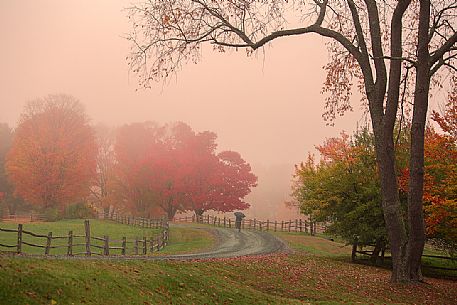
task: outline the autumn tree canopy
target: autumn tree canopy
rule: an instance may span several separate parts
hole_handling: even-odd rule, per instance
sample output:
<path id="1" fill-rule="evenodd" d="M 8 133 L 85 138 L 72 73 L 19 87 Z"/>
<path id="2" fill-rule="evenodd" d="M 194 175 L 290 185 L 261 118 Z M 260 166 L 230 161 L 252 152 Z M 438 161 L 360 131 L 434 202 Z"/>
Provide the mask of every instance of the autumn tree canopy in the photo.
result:
<path id="1" fill-rule="evenodd" d="M 123 125 L 118 131 L 114 148 L 116 159 L 117 193 L 127 210 L 140 215 L 149 215 L 166 214 L 168 218 L 172 219 L 177 211 L 193 211 L 200 216 L 206 210 L 225 211 L 232 211 L 236 209 L 245 209 L 250 206 L 243 199 L 256 185 L 257 178 L 251 171 L 249 164 L 237 152 L 222 152 L 216 155 L 216 134 L 208 131 L 196 133 L 187 124 L 179 122 L 162 126 L 151 122 Z"/>
<path id="2" fill-rule="evenodd" d="M 313 33 L 330 39 L 328 45 L 330 61 L 326 67 L 327 75 L 323 91 L 327 94 L 325 118 L 332 119 L 351 108 L 350 100 L 353 84 L 357 86 L 363 94 L 369 110 L 375 141 L 376 159 L 378 163 L 383 211 L 391 247 L 393 265 L 392 282 L 422 281 L 420 266 L 425 240 L 425 232 L 422 199 L 423 195 L 424 139 L 430 88 L 440 81 L 441 72 L 455 73 L 456 48 L 457 34 L 455 27 L 457 8 L 454 1 L 407 0 L 389 1 L 361 0 L 317 0 L 313 1 L 253 0 L 249 1 L 197 0 L 154 0 L 142 2 L 129 8 L 129 16 L 134 30 L 128 38 L 132 41 L 132 51 L 128 61 L 133 71 L 138 73 L 141 85 L 148 87 L 151 80 L 165 78 L 179 71 L 183 63 L 200 61 L 202 44 L 209 43 L 217 50 L 246 48 L 248 54 L 279 38 Z M 405 222 L 400 202 L 395 165 L 394 129 L 400 105 L 411 105 L 411 138 L 409 168 L 408 216 Z"/>
<path id="3" fill-rule="evenodd" d="M 62 209 L 67 205 L 81 200 L 89 195 L 91 182 L 95 173 L 97 148 L 93 130 L 89 123 L 81 103 L 71 96 L 63 95 L 50 95 L 42 99 L 38 99 L 27 104 L 15 133 L 11 149 L 7 155 L 6 168 L 9 179 L 14 185 L 16 194 L 20 196 L 30 203 L 45 208 L 58 208 Z"/>
<path id="4" fill-rule="evenodd" d="M 317 163 L 311 154 L 306 161 L 296 166 L 292 196 L 303 212 L 320 221 L 330 221 L 329 230 L 351 243 L 362 245 L 381 245 L 386 242 L 387 235 L 380 202 L 381 198 L 374 151 L 374 135 L 366 129 L 361 129 L 350 137 L 343 132 L 340 137 L 326 139 L 323 144 L 316 147 L 322 158 Z M 457 249 L 457 225 L 456 221 L 457 209 L 456 201 L 457 193 L 457 144 L 451 137 L 440 134 L 429 126 L 426 134 L 425 153 L 424 209 L 427 238 L 446 250 L 454 253 Z M 409 188 L 408 148 L 410 144 L 408 130 L 412 127 L 404 126 L 404 130 L 399 131 L 396 156 L 398 168 L 397 174 L 399 182 L 400 198 L 402 205 L 406 207 Z"/>

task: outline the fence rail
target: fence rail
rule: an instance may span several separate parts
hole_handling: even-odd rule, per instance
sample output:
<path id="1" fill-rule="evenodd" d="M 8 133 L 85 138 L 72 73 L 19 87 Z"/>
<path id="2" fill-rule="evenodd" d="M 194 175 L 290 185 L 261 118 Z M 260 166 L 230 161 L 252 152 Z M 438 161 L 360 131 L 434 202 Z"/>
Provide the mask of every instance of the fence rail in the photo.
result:
<path id="1" fill-rule="evenodd" d="M 446 256 L 438 255 L 427 255 L 423 254 L 421 258 L 433 258 L 441 260 L 450 261 L 451 261 L 454 266 L 455 264 L 455 267 L 449 267 L 433 266 L 425 264 L 421 264 L 423 268 L 434 269 L 444 270 L 457 271 L 457 257 Z M 372 257 L 374 250 L 363 250 L 353 246 L 352 255 L 352 260 L 355 261 L 356 255 L 359 254 Z M 378 254 L 382 255 L 379 258 L 383 263 L 385 259 L 389 260 L 392 259 L 391 255 L 386 255 L 385 256 L 384 251 L 388 249 L 383 249 L 385 250 Z M 368 245 L 372 247 L 374 246 Z"/>
<path id="2" fill-rule="evenodd" d="M 104 214 L 103 220 L 104 219 L 106 219 L 114 221 L 120 223 L 144 228 L 148 228 L 155 229 L 164 228 L 164 226 L 168 225 L 168 221 L 162 218 L 160 219 L 152 219 L 140 217 L 122 215 L 115 212 L 111 214 Z"/>
<path id="3" fill-rule="evenodd" d="M 67 236 L 53 236 L 52 231 L 46 235 L 24 230 L 22 224 L 18 224 L 17 229 L 12 229 L 0 228 L 0 232 L 13 233 L 17 234 L 17 240 L 16 244 L 12 245 L 5 244 L 0 242 L 0 252 L 12 252 L 18 254 L 26 253 L 23 250 L 23 244 L 31 247 L 44 249 L 44 255 L 50 255 L 51 249 L 66 248 L 66 256 L 83 255 L 87 256 L 96 255 L 105 255 L 103 256 L 113 255 L 111 250 L 120 250 L 120 255 L 127 255 L 128 244 L 133 244 L 133 255 L 145 255 L 149 252 L 160 251 L 169 243 L 169 223 L 163 219 L 159 220 L 145 219 L 143 218 L 140 226 L 147 228 L 156 228 L 161 229 L 160 233 L 150 237 L 136 238 L 132 241 L 128 241 L 125 236 L 120 240 L 110 240 L 109 236 L 105 235 L 103 237 L 91 236 L 90 224 L 89 220 L 84 220 L 84 235 L 74 235 L 73 231 L 69 231 Z M 124 222 L 131 217 L 120 217 L 120 215 L 112 220 L 122 223 L 133 225 L 138 225 L 138 218 L 133 218 L 132 222 Z M 42 243 L 34 242 L 34 243 L 22 240 L 25 234 L 42 240 Z M 66 245 L 56 245 L 52 242 L 59 239 L 67 239 Z M 74 253 L 75 247 L 84 247 L 85 251 Z M 1 250 L 2 247 L 10 249 L 15 247 L 15 251 L 7 250 Z M 101 250 L 101 253 L 94 252 L 93 248 Z M 84 239 L 84 243 L 80 240 L 76 242 L 77 239 Z M 97 241 L 102 243 L 100 244 L 94 243 Z"/>
<path id="4" fill-rule="evenodd" d="M 326 226 L 323 224 L 300 219 L 284 221 L 278 221 L 251 219 L 243 219 L 241 222 L 241 229 L 247 229 L 264 231 L 297 232 L 303 232 L 312 234 L 325 232 Z M 194 216 L 177 217 L 172 220 L 175 222 L 189 222 L 204 223 L 216 226 L 230 228 L 235 227 L 235 218 L 221 217 L 208 215 L 198 216 L 192 215 Z"/>
<path id="5" fill-rule="evenodd" d="M 4 222 L 11 222 L 24 221 L 31 222 L 46 221 L 46 216 L 42 214 L 32 212 L 32 213 L 21 214 L 17 214 L 5 215 L 2 217 L 0 217 L 0 220 Z"/>

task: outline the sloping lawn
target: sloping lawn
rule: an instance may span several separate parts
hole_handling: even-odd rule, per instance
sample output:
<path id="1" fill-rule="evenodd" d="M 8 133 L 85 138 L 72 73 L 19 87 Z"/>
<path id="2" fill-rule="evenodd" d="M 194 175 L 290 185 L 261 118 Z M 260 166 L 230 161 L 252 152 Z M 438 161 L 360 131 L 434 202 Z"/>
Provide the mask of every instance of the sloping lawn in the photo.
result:
<path id="1" fill-rule="evenodd" d="M 440 305 L 457 304 L 457 282 L 426 277 L 426 284 L 410 285 L 393 285 L 389 283 L 390 271 L 370 266 L 348 263 L 349 247 L 325 239 L 298 234 L 278 233 L 295 250 L 293 254 L 283 254 L 240 258 L 185 261 L 163 261 L 113 260 L 109 261 L 63 260 L 0 257 L 0 304 L 435 304 Z M 176 232 L 171 231 L 171 238 L 175 237 L 176 249 L 169 247 L 171 253 L 178 253 L 186 250 L 186 243 L 194 253 L 212 244 L 205 231 L 194 228 L 176 228 Z"/>

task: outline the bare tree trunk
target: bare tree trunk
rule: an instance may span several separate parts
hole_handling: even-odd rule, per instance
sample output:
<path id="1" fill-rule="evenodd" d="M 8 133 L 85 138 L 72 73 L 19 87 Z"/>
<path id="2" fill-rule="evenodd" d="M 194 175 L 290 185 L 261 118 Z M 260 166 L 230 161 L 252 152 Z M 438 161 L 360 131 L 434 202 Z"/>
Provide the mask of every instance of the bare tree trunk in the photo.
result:
<path id="1" fill-rule="evenodd" d="M 383 210 L 386 226 L 391 248 L 393 269 L 391 279 L 393 282 L 408 281 L 406 249 L 408 240 L 404 221 L 402 216 L 400 202 L 398 193 L 397 178 L 395 168 L 395 158 L 393 140 L 393 133 L 382 125 L 377 127 L 374 123 L 374 131 L 376 143 L 376 151 L 381 183 L 382 203 Z"/>
<path id="2" fill-rule="evenodd" d="M 177 211 L 177 208 L 176 208 L 170 204 L 168 207 L 167 211 L 167 215 L 168 219 L 169 220 L 171 221 L 174 217 Z"/>
<path id="3" fill-rule="evenodd" d="M 421 0 L 420 3 L 418 41 L 418 50 L 417 69 L 411 132 L 410 167 L 408 206 L 408 214 L 409 236 L 407 253 L 408 259 L 409 277 L 411 281 L 422 281 L 421 266 L 421 259 L 425 242 L 425 228 L 423 210 L 424 159 L 424 140 L 429 91 L 430 87 L 430 68 L 429 64 L 430 56 L 428 48 L 429 42 L 428 32 L 429 28 L 430 4 L 430 0 Z"/>

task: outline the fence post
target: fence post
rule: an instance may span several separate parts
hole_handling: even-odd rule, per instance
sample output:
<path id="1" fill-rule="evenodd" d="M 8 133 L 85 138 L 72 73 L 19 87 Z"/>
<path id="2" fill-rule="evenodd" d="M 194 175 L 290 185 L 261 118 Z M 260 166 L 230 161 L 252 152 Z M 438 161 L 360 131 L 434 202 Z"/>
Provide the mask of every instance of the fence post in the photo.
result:
<path id="1" fill-rule="evenodd" d="M 52 232 L 49 232 L 47 238 L 46 246 L 45 251 L 45 255 L 49 255 L 52 239 Z"/>
<path id="2" fill-rule="evenodd" d="M 254 219 L 254 231 L 256 228 L 256 219 Z"/>
<path id="3" fill-rule="evenodd" d="M 300 233 L 303 232 L 302 221 L 302 219 L 299 220 L 300 229 Z"/>
<path id="4" fill-rule="evenodd" d="M 296 218 L 295 223 L 295 232 L 298 232 L 298 221 Z"/>
<path id="5" fill-rule="evenodd" d="M 91 256 L 90 239 L 90 225 L 89 220 L 85 220 L 85 240 L 86 252 L 86 256 Z"/>
<path id="6" fill-rule="evenodd" d="M 104 236 L 104 255 L 107 256 L 109 255 L 109 236 Z"/>
<path id="7" fill-rule="evenodd" d="M 259 230 L 262 231 L 262 221 L 259 221 Z"/>
<path id="8" fill-rule="evenodd" d="M 123 237 L 122 240 L 122 255 L 126 255 L 126 242 L 127 244 L 126 240 L 126 237 Z"/>
<path id="9" fill-rule="evenodd" d="M 224 228 L 226 227 L 226 217 L 224 216 L 223 220 Z"/>
<path id="10" fill-rule="evenodd" d="M 231 219 L 230 218 L 228 219 L 229 223 L 229 228 L 231 228 Z"/>
<path id="11" fill-rule="evenodd" d="M 151 254 L 154 250 L 154 240 L 152 236 L 151 235 L 149 242 L 149 246 Z"/>
<path id="12" fill-rule="evenodd" d="M 277 230 L 277 222 L 275 219 L 274 229 L 275 233 Z"/>
<path id="13" fill-rule="evenodd" d="M 143 255 L 146 255 L 147 253 L 147 238 L 145 237 L 143 237 Z"/>
<path id="14" fill-rule="evenodd" d="M 351 258 L 352 262 L 355 262 L 356 258 L 357 248 L 358 244 L 357 237 L 353 242 L 352 249 Z"/>
<path id="15" fill-rule="evenodd" d="M 210 221 L 210 217 L 211 216 L 207 215 L 207 222 L 209 225 Z"/>
<path id="16" fill-rule="evenodd" d="M 221 222 L 221 220 L 219 216 L 218 218 L 218 226 L 220 226 Z"/>
<path id="17" fill-rule="evenodd" d="M 288 232 L 292 231 L 291 230 L 291 225 L 292 221 L 290 220 L 289 219 L 288 228 Z"/>
<path id="18" fill-rule="evenodd" d="M 284 231 L 284 221 L 281 221 L 281 231 Z"/>
<path id="19" fill-rule="evenodd" d="M 138 255 L 138 241 L 139 241 L 138 237 L 135 238 L 134 247 L 134 254 L 137 255 Z"/>
<path id="20" fill-rule="evenodd" d="M 161 238 L 160 234 L 157 238 L 157 251 L 160 251 L 161 247 Z"/>
<path id="21" fill-rule="evenodd" d="M 22 236 L 23 226 L 22 224 L 18 224 L 18 228 L 17 245 L 17 252 L 19 255 L 22 251 Z"/>
<path id="22" fill-rule="evenodd" d="M 68 256 L 72 256 L 73 254 L 72 248 L 73 246 L 73 231 L 70 230 L 68 233 L 68 243 L 67 254 Z"/>
<path id="23" fill-rule="evenodd" d="M 162 242 L 163 248 L 166 244 L 166 235 L 165 231 L 162 231 L 162 235 L 161 233 L 162 238 Z"/>

